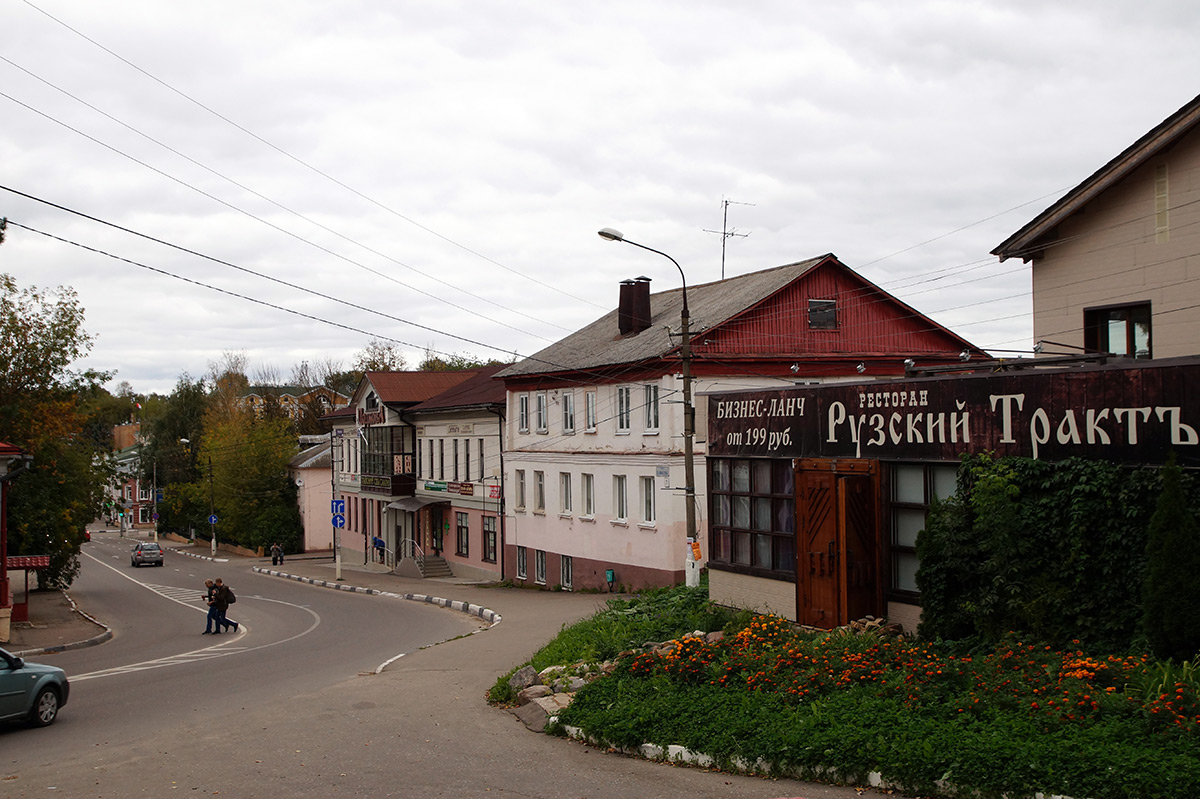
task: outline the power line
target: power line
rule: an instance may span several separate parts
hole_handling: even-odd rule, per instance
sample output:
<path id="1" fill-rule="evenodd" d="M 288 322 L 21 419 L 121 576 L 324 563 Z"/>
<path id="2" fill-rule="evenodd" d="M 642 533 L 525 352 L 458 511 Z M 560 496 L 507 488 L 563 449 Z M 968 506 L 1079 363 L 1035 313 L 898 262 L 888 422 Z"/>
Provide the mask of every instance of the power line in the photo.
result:
<path id="1" fill-rule="evenodd" d="M 264 145 L 345 190 L 429 234 L 517 276 L 570 298 L 599 308 L 603 306 L 532 277 L 472 249 L 414 220 L 303 160 L 159 78 L 58 18 L 28 0 L 22 0 L 30 7 L 175 94 L 237 129 Z"/>

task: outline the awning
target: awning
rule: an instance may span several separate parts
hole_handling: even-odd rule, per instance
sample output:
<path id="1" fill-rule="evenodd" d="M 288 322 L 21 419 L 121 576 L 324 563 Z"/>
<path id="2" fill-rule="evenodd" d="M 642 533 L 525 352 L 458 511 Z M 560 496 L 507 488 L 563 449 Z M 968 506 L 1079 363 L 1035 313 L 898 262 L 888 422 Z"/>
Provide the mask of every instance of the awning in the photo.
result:
<path id="1" fill-rule="evenodd" d="M 443 503 L 448 504 L 450 499 L 414 496 L 412 497 L 406 497 L 389 503 L 386 507 L 389 509 L 395 509 L 414 512 L 427 505 Z"/>

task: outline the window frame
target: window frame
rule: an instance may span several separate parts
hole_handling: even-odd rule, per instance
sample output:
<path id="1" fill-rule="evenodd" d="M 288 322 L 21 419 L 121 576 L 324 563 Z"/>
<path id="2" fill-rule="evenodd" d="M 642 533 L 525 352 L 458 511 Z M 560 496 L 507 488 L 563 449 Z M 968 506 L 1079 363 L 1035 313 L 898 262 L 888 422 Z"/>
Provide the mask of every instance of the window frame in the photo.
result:
<path id="1" fill-rule="evenodd" d="M 628 506 L 627 475 L 613 475 L 613 523 L 622 524 L 627 524 L 628 520 Z"/>
<path id="2" fill-rule="evenodd" d="M 559 491 L 560 505 L 559 514 L 565 516 L 569 516 L 573 513 L 572 492 L 572 474 L 569 472 L 559 472 Z"/>
<path id="3" fill-rule="evenodd" d="M 526 512 L 526 475 L 524 469 L 514 469 L 514 511 Z"/>
<path id="4" fill-rule="evenodd" d="M 562 429 L 565 434 L 574 434 L 575 430 L 575 419 L 574 396 L 573 392 L 567 391 L 561 394 L 562 412 Z"/>
<path id="5" fill-rule="evenodd" d="M 469 540 L 470 536 L 469 513 L 462 511 L 456 511 L 456 555 L 464 557 L 469 557 Z"/>
<path id="6" fill-rule="evenodd" d="M 525 546 L 516 546 L 516 577 L 519 579 L 528 579 L 527 560 L 527 550 Z"/>
<path id="7" fill-rule="evenodd" d="M 811 298 L 807 302 L 807 321 L 809 330 L 838 330 L 837 299 Z"/>
<path id="8" fill-rule="evenodd" d="M 546 392 L 539 392 L 536 394 L 535 409 L 535 414 L 536 432 L 540 434 L 544 434 L 548 433 L 548 404 Z"/>
<path id="9" fill-rule="evenodd" d="M 639 502 L 641 514 L 640 524 L 653 527 L 656 523 L 656 499 L 655 478 L 651 476 L 639 476 Z"/>
<path id="10" fill-rule="evenodd" d="M 546 506 L 545 475 L 544 470 L 533 470 L 533 477 L 534 505 L 533 512 L 544 514 Z"/>
<path id="11" fill-rule="evenodd" d="M 900 513 L 917 511 L 924 515 L 924 524 L 928 524 L 928 514 L 934 501 L 947 499 L 954 494 L 943 497 L 937 496 L 938 481 L 935 476 L 938 472 L 953 473 L 956 482 L 958 464 L 954 462 L 910 461 L 887 463 L 887 493 L 884 546 L 886 554 L 885 561 L 888 573 L 885 593 L 888 598 L 911 603 L 920 598 L 920 592 L 915 588 L 902 588 L 897 585 L 900 570 L 898 565 L 901 559 L 910 559 L 915 562 L 911 571 L 914 575 L 919 565 L 914 532 L 912 545 L 898 543 Z M 917 468 L 922 470 L 923 501 L 898 499 L 898 483 L 902 471 Z"/>
<path id="12" fill-rule="evenodd" d="M 1084 348 L 1086 352 L 1109 352 L 1141 360 L 1153 358 L 1153 311 L 1150 299 L 1134 302 L 1087 307 L 1083 308 L 1084 324 Z M 1113 349 L 1112 335 L 1114 322 L 1123 323 L 1124 340 L 1120 350 Z M 1144 329 L 1145 350 L 1138 350 L 1139 326 Z M 1124 320 L 1112 318 L 1117 313 L 1124 313 Z"/>
<path id="13" fill-rule="evenodd" d="M 481 520 L 481 561 L 495 564 L 497 556 L 496 552 L 498 524 L 497 517 L 490 515 L 482 515 Z"/>
<path id="14" fill-rule="evenodd" d="M 573 590 L 573 557 L 566 555 L 560 555 L 560 585 L 562 589 L 568 591 Z"/>
<path id="15" fill-rule="evenodd" d="M 525 393 L 517 395 L 517 418 L 518 432 L 529 433 L 529 395 Z"/>
<path id="16" fill-rule="evenodd" d="M 536 584 L 546 585 L 546 552 L 543 550 L 535 550 L 535 575 L 534 580 Z"/>
<path id="17" fill-rule="evenodd" d="M 658 384 L 652 383 L 643 385 L 645 434 L 655 434 L 659 433 L 660 417 L 659 399 L 660 395 Z"/>
<path id="18" fill-rule="evenodd" d="M 587 391 L 585 394 L 585 432 L 594 433 L 597 431 L 597 391 Z"/>
<path id="19" fill-rule="evenodd" d="M 582 518 L 595 519 L 595 484 L 594 475 L 590 473 L 581 473 L 581 498 L 583 503 L 582 510 Z"/>
<path id="20" fill-rule="evenodd" d="M 631 386 L 620 386 L 616 388 L 617 406 L 617 435 L 629 434 L 631 430 Z"/>
<path id="21" fill-rule="evenodd" d="M 709 564 L 716 569 L 791 582 L 796 581 L 796 554 L 798 542 L 795 495 L 795 479 L 791 462 L 785 459 L 766 458 L 723 457 L 708 459 L 707 489 L 709 496 Z M 769 545 L 770 564 L 759 563 L 760 543 Z M 736 475 L 739 468 L 745 468 L 745 488 L 740 487 Z M 740 559 L 739 553 L 744 553 L 745 559 Z M 718 475 L 724 470 L 724 479 Z M 765 477 L 767 485 L 760 484 Z"/>

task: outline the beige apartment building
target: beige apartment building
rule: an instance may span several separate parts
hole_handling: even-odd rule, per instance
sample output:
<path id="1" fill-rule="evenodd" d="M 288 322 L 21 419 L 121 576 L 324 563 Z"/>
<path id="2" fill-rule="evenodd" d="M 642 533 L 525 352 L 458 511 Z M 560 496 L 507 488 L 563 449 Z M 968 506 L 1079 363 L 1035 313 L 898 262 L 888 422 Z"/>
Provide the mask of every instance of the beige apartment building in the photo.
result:
<path id="1" fill-rule="evenodd" d="M 1044 353 L 1108 352 L 1140 358 L 1161 358 L 1200 353 L 1197 331 L 1200 320 L 1200 100 L 1198 96 L 1155 127 L 993 250 L 1002 261 L 1015 256 L 1032 263 L 1034 337 Z"/>

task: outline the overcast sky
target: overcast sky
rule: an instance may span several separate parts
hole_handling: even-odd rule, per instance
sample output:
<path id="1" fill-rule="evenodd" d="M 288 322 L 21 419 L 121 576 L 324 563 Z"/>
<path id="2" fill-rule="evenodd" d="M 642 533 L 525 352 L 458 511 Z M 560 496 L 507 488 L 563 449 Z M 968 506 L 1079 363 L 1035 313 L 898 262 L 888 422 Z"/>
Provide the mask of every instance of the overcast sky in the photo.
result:
<path id="1" fill-rule="evenodd" d="M 296 363 L 332 357 L 348 365 L 371 336 L 399 342 L 414 367 L 425 348 L 486 358 L 530 354 L 615 307 L 620 280 L 648 275 L 655 291 L 679 286 L 679 274 L 665 258 L 597 237 L 603 226 L 674 256 L 694 285 L 721 277 L 723 204 L 729 200 L 724 274 L 733 276 L 832 252 L 845 264 L 977 345 L 995 352 L 1032 348 L 1028 266 L 988 255 L 1005 238 L 1200 91 L 1200 4 L 1183 0 L 1013 0 L 990 2 L 610 0 L 604 3 L 211 0 L 205 3 L 59 0 L 0 0 L 0 185 L 222 262 L 208 260 L 2 190 L 0 215 L 75 245 L 10 225 L 0 264 L 23 287 L 71 286 L 78 292 L 95 345 L 84 366 L 115 371 L 138 392 L 169 392 L 183 372 L 199 377 L 226 351 L 245 351 L 253 369 L 272 368 L 286 378 Z"/>

